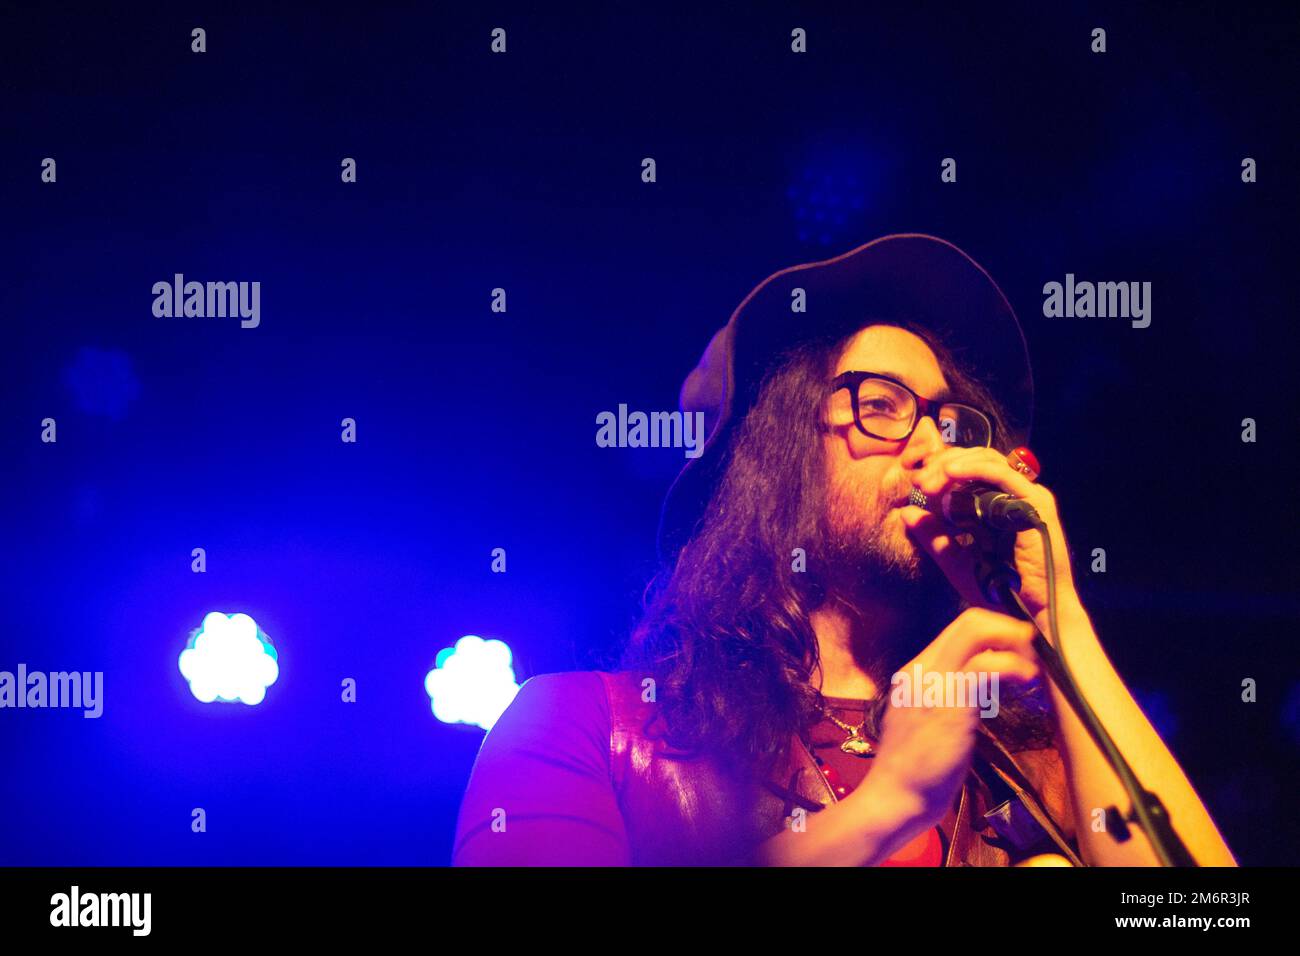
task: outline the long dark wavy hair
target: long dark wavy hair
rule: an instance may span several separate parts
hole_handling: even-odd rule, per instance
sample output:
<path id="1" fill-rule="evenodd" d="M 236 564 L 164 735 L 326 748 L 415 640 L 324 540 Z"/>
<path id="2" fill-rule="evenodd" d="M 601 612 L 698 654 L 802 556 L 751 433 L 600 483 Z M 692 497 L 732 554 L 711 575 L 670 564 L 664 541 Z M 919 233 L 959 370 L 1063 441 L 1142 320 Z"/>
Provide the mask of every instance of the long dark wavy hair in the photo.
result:
<path id="1" fill-rule="evenodd" d="M 723 472 L 701 521 L 671 567 L 663 568 L 647 588 L 642 617 L 624 651 L 621 666 L 655 679 L 657 712 L 671 745 L 688 751 L 709 752 L 731 764 L 765 773 L 784 755 L 794 733 L 804 738 L 821 717 L 825 699 L 809 682 L 820 657 L 809 615 L 828 600 L 828 578 L 810 548 L 805 572 L 792 571 L 792 550 L 804 543 L 826 541 L 828 493 L 822 413 L 834 363 L 851 336 L 811 341 L 786 354 L 761 385 L 756 402 L 732 435 Z M 893 322 L 929 343 L 951 388 L 987 410 L 994 422 L 994 446 L 1006 451 L 1005 416 L 991 394 L 961 367 L 929 330 Z M 1051 733 L 1043 707 L 1006 700 L 989 728 L 1018 747 L 1050 745 Z M 905 659 L 873 676 L 882 691 L 867 712 L 867 731 L 877 737 L 888 700 L 889 676 Z"/>

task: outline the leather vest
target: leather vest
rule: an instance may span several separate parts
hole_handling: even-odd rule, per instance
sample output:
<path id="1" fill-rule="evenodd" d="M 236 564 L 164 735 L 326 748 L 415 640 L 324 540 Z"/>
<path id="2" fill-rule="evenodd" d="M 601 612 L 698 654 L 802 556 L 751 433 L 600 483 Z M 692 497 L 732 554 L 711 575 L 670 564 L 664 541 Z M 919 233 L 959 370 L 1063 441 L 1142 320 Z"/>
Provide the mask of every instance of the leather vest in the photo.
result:
<path id="1" fill-rule="evenodd" d="M 795 735 L 773 779 L 763 781 L 726 769 L 719 760 L 674 749 L 653 728 L 655 705 L 643 701 L 639 678 L 632 674 L 600 672 L 609 702 L 611 775 L 626 825 L 633 865 L 750 865 L 758 845 L 782 830 L 796 805 L 813 814 L 837 800 L 804 743 Z M 958 797 L 955 827 L 945 855 L 944 866 L 1007 866 L 1038 853 L 1057 853 L 1081 867 L 1073 837 L 1072 812 L 1059 754 L 1053 749 L 1011 752 L 981 724 L 971 770 Z"/>

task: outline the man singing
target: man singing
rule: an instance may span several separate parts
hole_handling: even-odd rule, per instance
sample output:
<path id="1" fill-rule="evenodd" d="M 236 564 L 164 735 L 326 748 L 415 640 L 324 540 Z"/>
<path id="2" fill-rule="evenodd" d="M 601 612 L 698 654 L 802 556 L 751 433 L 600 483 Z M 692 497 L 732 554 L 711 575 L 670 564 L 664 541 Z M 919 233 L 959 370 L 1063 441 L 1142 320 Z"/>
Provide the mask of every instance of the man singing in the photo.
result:
<path id="1" fill-rule="evenodd" d="M 985 271 L 952 244 L 924 235 L 894 235 L 874 241 L 833 259 L 784 269 L 754 288 L 711 342 L 681 391 L 684 411 L 705 411 L 709 437 L 701 457 L 689 461 L 665 500 L 659 535 L 664 564 L 619 669 L 532 677 L 484 740 L 461 808 L 453 857 L 457 865 L 890 865 L 894 866 L 1155 865 L 1157 856 L 1136 826 L 1123 841 L 1112 834 L 1130 801 L 1093 741 L 1038 665 L 1032 625 L 986 599 L 976 581 L 976 559 L 997 545 L 993 535 L 966 533 L 907 500 L 914 488 L 933 498 L 975 481 L 1032 503 L 1051 532 L 1060 633 L 1050 632 L 1045 565 L 1040 535 L 1025 530 L 1001 542 L 1021 579 L 1019 599 L 1061 653 L 1088 701 L 1145 788 L 1159 795 L 1180 838 L 1202 866 L 1236 863 L 1190 783 L 1107 659 L 1077 594 L 1056 503 L 1027 448 L 1034 389 L 1022 332 L 1008 301 Z M 993 690 L 993 700 L 934 701 L 898 692 L 905 675 L 934 673 Z"/>

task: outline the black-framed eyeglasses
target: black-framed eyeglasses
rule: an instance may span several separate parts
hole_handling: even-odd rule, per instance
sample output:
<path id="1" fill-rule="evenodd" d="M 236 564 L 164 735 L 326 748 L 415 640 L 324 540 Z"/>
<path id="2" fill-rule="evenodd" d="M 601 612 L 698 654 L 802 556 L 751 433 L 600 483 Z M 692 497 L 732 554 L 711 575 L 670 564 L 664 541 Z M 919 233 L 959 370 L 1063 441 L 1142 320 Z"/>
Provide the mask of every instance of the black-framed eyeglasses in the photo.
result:
<path id="1" fill-rule="evenodd" d="M 906 385 L 887 375 L 865 371 L 847 371 L 837 376 L 831 383 L 831 394 L 845 388 L 850 394 L 854 422 L 858 430 L 866 436 L 882 440 L 897 441 L 909 438 L 922 417 L 932 417 L 945 443 L 963 447 L 992 447 L 993 429 L 991 419 L 983 411 L 967 404 L 949 401 L 934 401 L 920 397 Z"/>

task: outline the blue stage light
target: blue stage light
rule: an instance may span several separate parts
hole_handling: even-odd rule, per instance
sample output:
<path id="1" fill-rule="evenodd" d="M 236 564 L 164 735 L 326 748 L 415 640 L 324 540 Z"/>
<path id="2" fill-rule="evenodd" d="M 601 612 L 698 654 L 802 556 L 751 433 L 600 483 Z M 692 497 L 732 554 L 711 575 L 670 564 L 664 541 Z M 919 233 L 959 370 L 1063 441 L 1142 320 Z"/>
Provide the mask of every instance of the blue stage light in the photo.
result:
<path id="1" fill-rule="evenodd" d="M 513 656 L 508 645 L 496 639 L 484 640 L 477 636 L 467 635 L 456 642 L 454 648 L 443 648 L 437 656 L 435 668 L 428 672 L 425 679 L 425 689 L 431 699 L 431 710 L 438 720 L 448 723 L 464 723 L 490 729 L 512 701 L 519 689 L 513 669 Z"/>
<path id="2" fill-rule="evenodd" d="M 179 658 L 179 667 L 194 696 L 203 703 L 240 701 L 249 705 L 259 704 L 264 698 L 267 688 L 277 680 L 279 672 L 278 656 L 270 641 L 250 616 L 240 613 L 229 615 L 218 612 L 208 613 Z"/>

